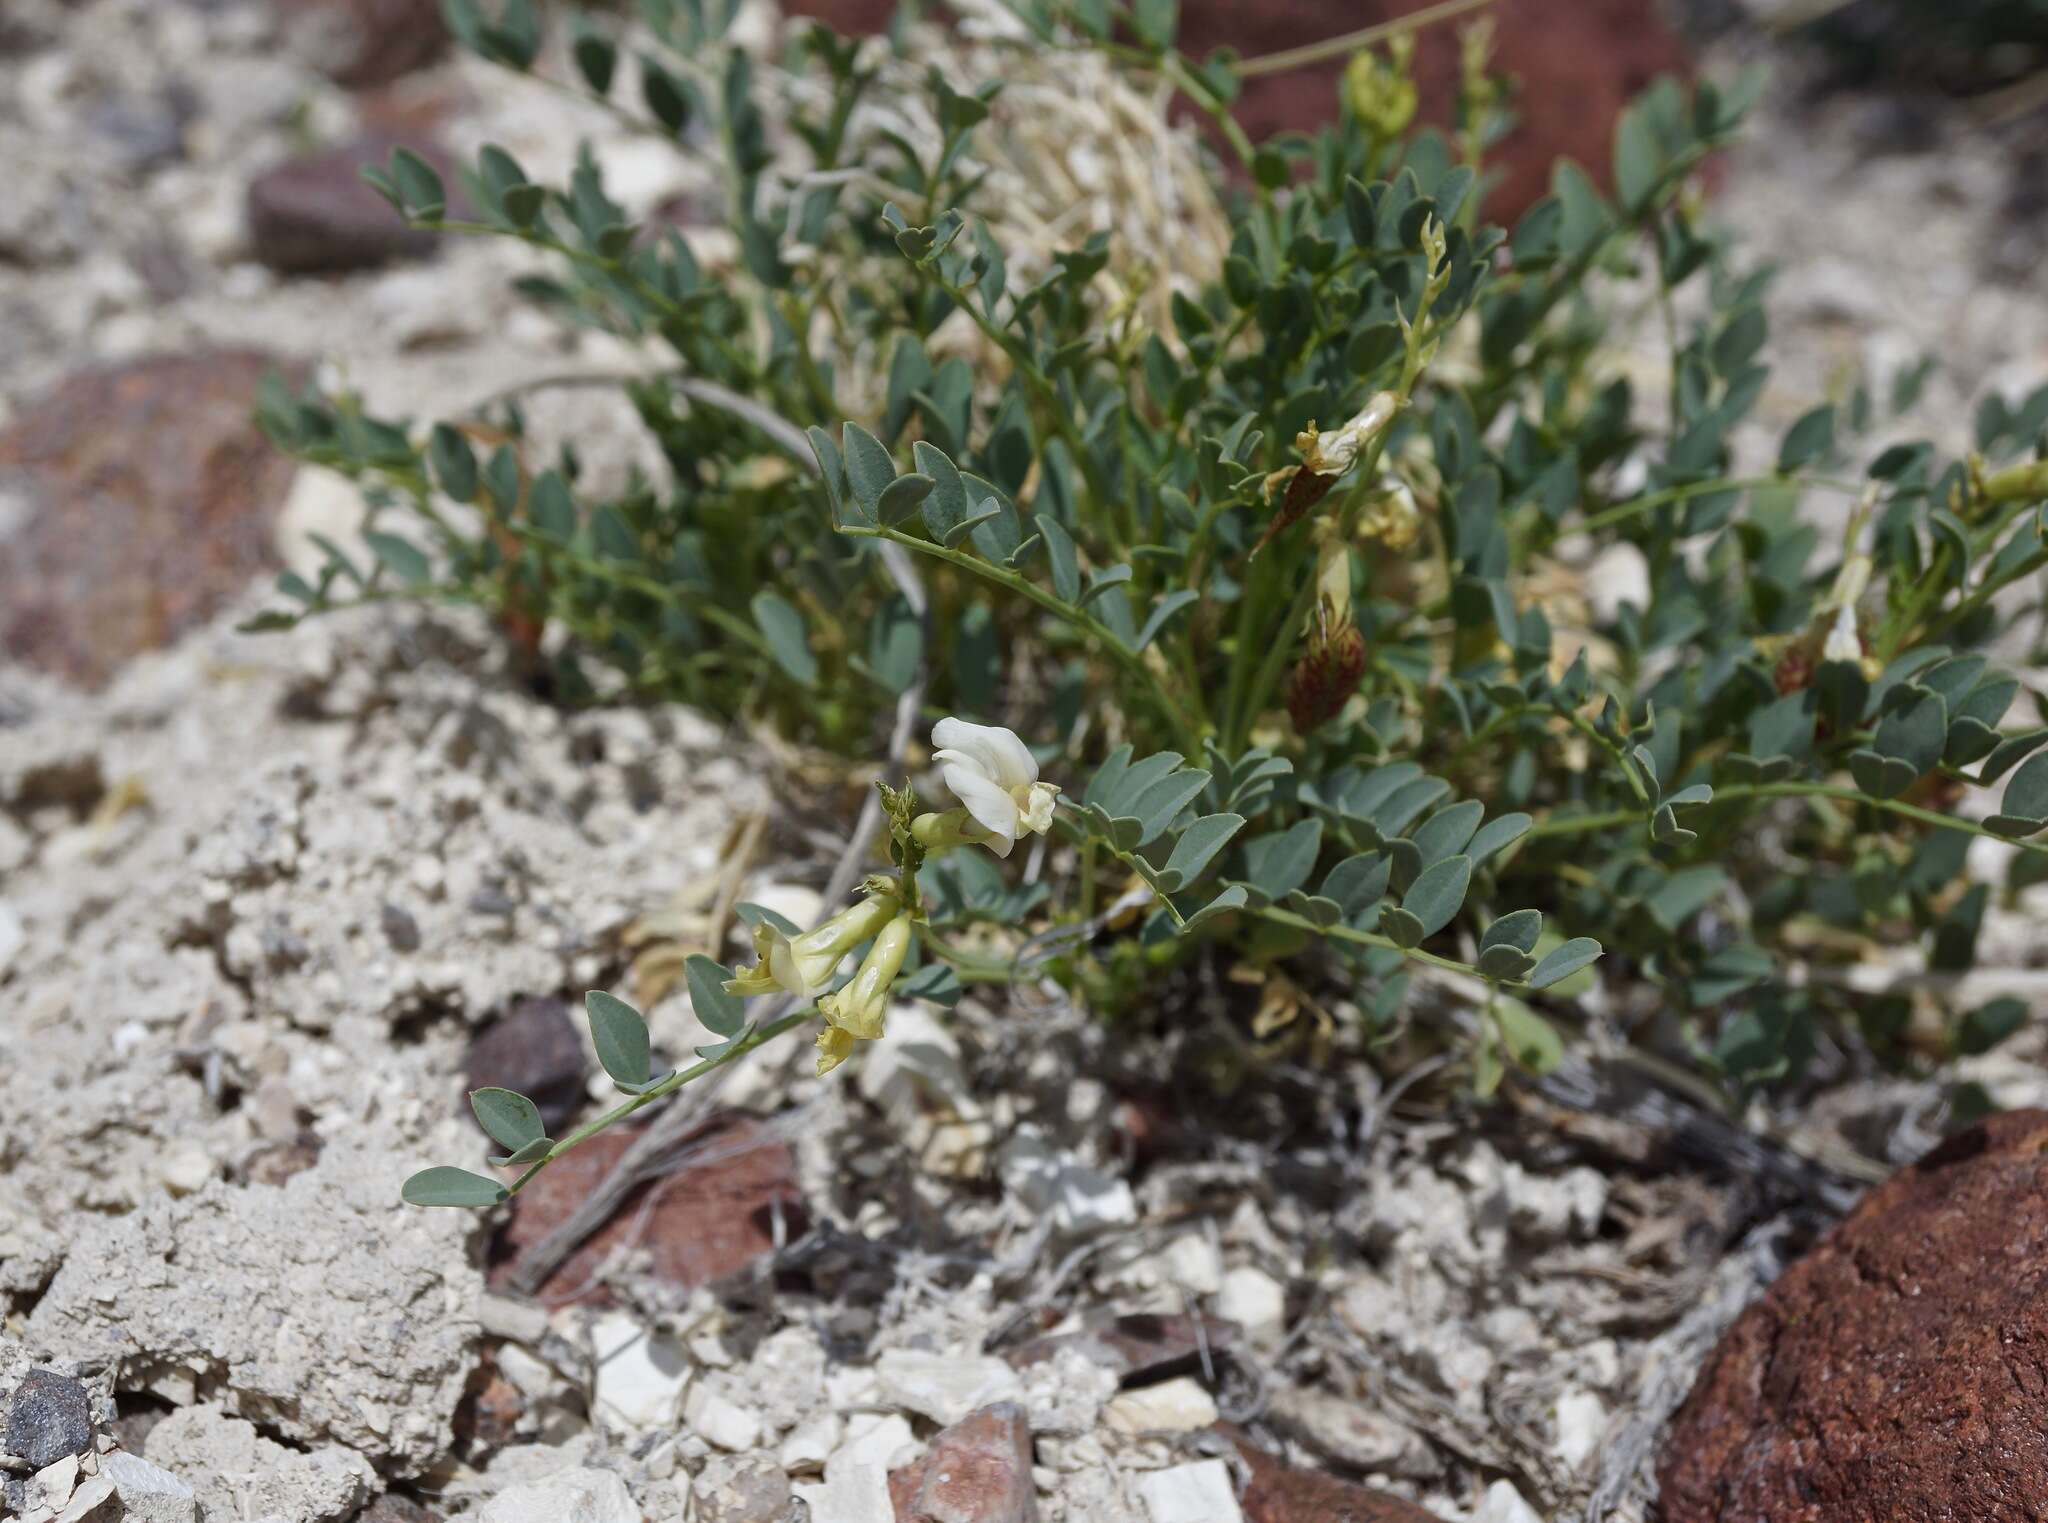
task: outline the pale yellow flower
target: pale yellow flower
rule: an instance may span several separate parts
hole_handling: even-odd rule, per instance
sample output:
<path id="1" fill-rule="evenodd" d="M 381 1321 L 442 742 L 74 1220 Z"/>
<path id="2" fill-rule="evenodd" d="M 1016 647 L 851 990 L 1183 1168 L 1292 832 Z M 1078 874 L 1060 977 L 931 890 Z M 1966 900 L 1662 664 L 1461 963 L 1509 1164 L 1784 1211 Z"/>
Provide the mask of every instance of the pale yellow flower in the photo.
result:
<path id="1" fill-rule="evenodd" d="M 897 916 L 879 933 L 855 977 L 845 987 L 818 1000 L 819 1009 L 827 1023 L 827 1031 L 819 1037 L 818 1073 L 822 1075 L 844 1060 L 858 1040 L 877 1040 L 884 1034 L 889 991 L 905 960 L 913 933 L 909 916 Z"/>
<path id="2" fill-rule="evenodd" d="M 802 1000 L 813 1000 L 827 987 L 841 959 L 856 946 L 876 935 L 901 908 L 894 895 L 877 894 L 848 907 L 815 929 L 793 937 L 765 923 L 757 925 L 753 932 L 757 961 L 753 967 L 741 969 L 724 985 L 728 992 L 748 996 L 784 991 Z"/>

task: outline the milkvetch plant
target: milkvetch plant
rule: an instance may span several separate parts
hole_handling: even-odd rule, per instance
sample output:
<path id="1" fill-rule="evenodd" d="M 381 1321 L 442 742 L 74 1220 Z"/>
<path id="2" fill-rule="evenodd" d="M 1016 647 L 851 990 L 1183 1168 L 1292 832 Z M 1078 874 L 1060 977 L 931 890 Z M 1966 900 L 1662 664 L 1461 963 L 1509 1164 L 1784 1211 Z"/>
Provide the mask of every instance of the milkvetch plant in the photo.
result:
<path id="1" fill-rule="evenodd" d="M 1752 465 L 1767 368 L 1769 276 L 1704 219 L 1693 172 L 1735 135 L 1759 81 L 1655 85 L 1620 121 L 1605 183 L 1568 162 L 1509 229 L 1487 223 L 1488 153 L 1512 118 L 1472 32 L 1448 132 L 1421 128 L 1400 25 L 1348 67 L 1329 130 L 1253 144 L 1228 116 L 1241 65 L 1179 52 L 1171 4 L 1016 0 L 993 59 L 1092 58 L 1214 122 L 1230 236 L 1165 282 L 1112 233 L 1041 245 L 980 196 L 1004 71 L 967 76 L 932 33 L 847 44 L 819 28 L 786 28 L 772 57 L 735 45 L 727 4 L 650 0 L 630 36 L 585 19 L 554 43 L 524 0 L 455 0 L 457 36 L 509 70 L 556 73 L 718 168 L 735 257 L 711 266 L 678 233 L 629 226 L 587 157 L 567 186 L 541 186 L 494 148 L 464 177 L 476 217 L 458 224 L 431 169 L 400 156 L 374 180 L 418 226 L 523 241 L 558 262 L 527 294 L 572 320 L 666 347 L 674 364 L 625 383 L 676 479 L 586 501 L 576 458 L 534 459 L 516 413 L 424 426 L 366 417 L 347 397 L 269 395 L 264 418 L 287 447 L 364 479 L 374 508 L 365 551 L 340 548 L 271 623 L 361 598 L 440 595 L 492 608 L 521 658 L 614 668 L 633 690 L 756 714 L 872 762 L 902 695 L 922 696 L 947 808 L 888 791 L 892 869 L 816 929 L 754 913 L 754 964 L 690 963 L 692 1001 L 720 1042 L 692 1068 L 654 1076 L 643 1023 L 593 999 L 630 1109 L 806 1023 L 836 1063 L 884 1028 L 888 995 L 955 998 L 962 983 L 1052 976 L 1102 1010 L 1172 1015 L 1213 965 L 1304 991 L 1373 1035 L 1449 1043 L 1474 1089 L 1553 1064 L 1584 1001 L 1742 1087 L 1792 1075 L 1830 1029 L 1901 1065 L 1983 1049 L 2017 1024 L 2012 1001 L 1958 1008 L 1951 992 L 2000 885 L 1965 870 L 1973 838 L 2009 843 L 2006 889 L 2038 879 L 2048 818 L 2048 726 L 2027 666 L 2043 568 L 2048 390 L 1987 401 L 1962 458 L 1898 436 L 1925 369 L 1845 380 Z M 1872 994 L 1844 965 L 1912 945 L 1933 978 Z M 1645 300 L 1661 337 L 1654 382 L 1620 360 L 1617 322 Z M 485 1126 L 525 1168 L 561 1149 L 496 1100 Z M 1472 1011 L 1468 1037 L 1417 1024 L 1449 998 Z M 930 608 L 915 609 L 883 556 L 916 564 Z M 1633 567 L 1625 597 L 1587 585 L 1592 568 Z M 750 1020 L 756 996 L 804 1008 Z"/>

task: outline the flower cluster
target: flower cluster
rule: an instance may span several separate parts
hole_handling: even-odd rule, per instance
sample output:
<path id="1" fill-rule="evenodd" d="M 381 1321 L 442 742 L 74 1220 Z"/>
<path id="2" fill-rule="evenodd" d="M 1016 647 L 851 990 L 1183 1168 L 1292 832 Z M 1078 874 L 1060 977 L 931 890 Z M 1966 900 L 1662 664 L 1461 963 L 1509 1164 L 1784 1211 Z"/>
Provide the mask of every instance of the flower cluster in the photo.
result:
<path id="1" fill-rule="evenodd" d="M 727 992 L 745 997 L 781 992 L 816 1005 L 827 1026 L 818 1038 L 820 1076 L 847 1059 L 857 1041 L 878 1039 L 884 1034 L 889 990 L 904 967 L 919 920 L 903 883 L 872 879 L 864 897 L 813 929 L 793 936 L 764 921 L 754 928 L 755 963 L 724 983 Z M 1058 786 L 1039 780 L 1036 759 L 1013 731 L 948 717 L 935 726 L 931 738 L 946 786 L 963 802 L 958 810 L 920 816 L 912 825 L 914 837 L 927 856 L 960 846 L 978 845 L 1007 858 L 1021 835 L 1046 833 L 1052 822 Z M 870 945 L 851 981 L 836 989 L 831 986 L 844 959 L 866 942 Z"/>

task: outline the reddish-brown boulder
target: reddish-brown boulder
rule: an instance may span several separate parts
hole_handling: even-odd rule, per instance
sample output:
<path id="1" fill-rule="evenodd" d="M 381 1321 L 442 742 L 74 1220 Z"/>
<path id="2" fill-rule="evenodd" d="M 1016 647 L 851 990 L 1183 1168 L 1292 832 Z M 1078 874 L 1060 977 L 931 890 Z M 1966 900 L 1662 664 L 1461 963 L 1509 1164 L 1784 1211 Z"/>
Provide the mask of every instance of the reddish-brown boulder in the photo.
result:
<path id="1" fill-rule="evenodd" d="M 523 1094 L 534 1101 L 550 1134 L 559 1136 L 586 1100 L 584 1085 L 588 1067 L 585 1051 L 566 1002 L 556 996 L 518 998 L 504 1015 L 483 1029 L 471 1042 L 464 1063 L 468 1088 L 501 1087 Z"/>
<path id="2" fill-rule="evenodd" d="M 284 274 L 341 273 L 431 254 L 438 235 L 410 227 L 390 204 L 360 176 L 365 165 L 386 166 L 395 147 L 408 147 L 436 168 L 451 199 L 450 216 L 467 214 L 454 166 L 446 152 L 420 136 L 372 130 L 331 147 L 283 160 L 257 175 L 248 188 L 245 211 L 251 252 L 258 261 Z"/>
<path id="3" fill-rule="evenodd" d="M 277 358 L 248 350 L 209 350 L 141 359 L 78 372 L 24 405 L 0 435 L 0 653 L 7 658 L 98 686 L 139 652 L 159 647 L 212 617 L 272 563 L 273 523 L 297 467 L 266 441 L 253 421 L 255 393 L 264 373 L 282 368 Z"/>
<path id="4" fill-rule="evenodd" d="M 1034 1339 L 1009 1351 L 1005 1357 L 1019 1370 L 1055 1357 L 1063 1349 L 1071 1349 L 1117 1374 L 1126 1385 L 1145 1383 L 1201 1369 L 1205 1350 L 1211 1359 L 1232 1347 L 1240 1333 L 1236 1324 L 1212 1317 L 1174 1314 L 1101 1312 L 1089 1316 L 1079 1330 Z"/>
<path id="5" fill-rule="evenodd" d="M 294 52 L 337 83 L 354 88 L 381 85 L 436 60 L 446 47 L 450 36 L 438 0 L 283 0 Z"/>
<path id="6" fill-rule="evenodd" d="M 1882 1185 L 1737 1320 L 1711 1355 L 1667 1435 L 1660 1471 L 1665 1523 L 2012 1523 L 2044 1516 L 2048 1488 L 2048 1111 L 2002 1115 L 1959 1135 Z"/>
<path id="7" fill-rule="evenodd" d="M 1001 1402 L 980 1409 L 934 1436 L 923 1457 L 890 1475 L 889 1482 L 898 1523 L 1035 1523 L 1038 1516 L 1030 1432 L 1024 1407 L 1015 1402 Z"/>
<path id="8" fill-rule="evenodd" d="M 740 1112 L 712 1116 L 687 1146 L 691 1157 L 676 1171 L 633 1191 L 610 1221 L 587 1239 L 538 1289 L 549 1302 L 609 1303 L 611 1296 L 597 1276 L 615 1254 L 629 1253 L 631 1266 L 670 1286 L 687 1290 L 742 1270 L 775 1248 L 778 1214 L 788 1241 L 804 1231 L 806 1219 L 791 1148 L 772 1128 Z M 512 1213 L 494 1241 L 490 1279 L 494 1287 L 507 1284 L 520 1253 L 555 1229 L 590 1195 L 639 1134 L 639 1128 L 623 1126 L 593 1137 L 544 1170 L 514 1200 Z"/>
<path id="9" fill-rule="evenodd" d="M 1247 1466 L 1248 1478 L 1239 1502 L 1247 1523 L 1441 1523 L 1434 1515 L 1400 1497 L 1361 1486 L 1326 1473 L 1297 1468 L 1254 1443 L 1240 1431 L 1222 1428 Z"/>

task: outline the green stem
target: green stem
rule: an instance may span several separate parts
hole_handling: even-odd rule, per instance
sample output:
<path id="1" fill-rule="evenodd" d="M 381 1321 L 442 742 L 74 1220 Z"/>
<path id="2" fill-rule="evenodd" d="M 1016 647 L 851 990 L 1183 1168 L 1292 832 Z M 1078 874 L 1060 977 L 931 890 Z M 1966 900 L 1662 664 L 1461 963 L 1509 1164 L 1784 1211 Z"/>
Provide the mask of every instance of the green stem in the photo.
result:
<path id="1" fill-rule="evenodd" d="M 643 1107 L 669 1095 L 686 1084 L 718 1068 L 723 1067 L 790 1030 L 811 1020 L 817 1013 L 814 1006 L 784 1016 L 738 1040 L 720 1056 L 703 1060 L 689 1069 L 677 1070 L 648 1091 L 636 1096 L 578 1128 L 554 1144 L 546 1155 L 534 1163 L 508 1188 L 508 1194 L 516 1194 L 541 1170 L 582 1142 L 612 1126 Z"/>
<path id="2" fill-rule="evenodd" d="M 1636 498 L 1585 518 L 1576 526 L 1580 531 L 1592 533 L 1664 506 L 1724 491 L 1739 491 L 1788 486 L 1838 491 L 1850 495 L 1859 495 L 1866 489 L 1863 485 L 1822 477 L 1799 478 L 1773 475 L 1743 478 L 1723 478 L 1677 486 Z"/>
<path id="3" fill-rule="evenodd" d="M 1405 958 L 1479 979 L 1484 977 L 1476 966 L 1411 947 L 1403 947 L 1388 938 L 1341 924 L 1322 927 L 1308 919 L 1283 909 L 1270 907 L 1253 912 L 1268 921 L 1301 929 L 1325 937 L 1397 952 Z"/>
<path id="4" fill-rule="evenodd" d="M 1849 787 L 1809 783 L 1739 785 L 1716 790 L 1714 802 L 1727 798 L 1755 797 L 1761 798 L 1822 797 L 1845 803 L 1870 807 L 1902 816 L 1935 828 L 1964 833 L 2006 843 L 2025 851 L 2048 855 L 2048 844 L 2016 839 L 2000 835 L 1971 820 L 1905 803 L 1896 799 L 1879 799 Z"/>
<path id="5" fill-rule="evenodd" d="M 671 584 L 582 555 L 559 540 L 522 524 L 503 525 L 517 537 L 542 547 L 583 574 L 639 592 L 703 618 L 763 656 L 773 658 L 773 652 L 765 639 L 751 624 L 712 602 L 684 598 Z"/>
<path id="6" fill-rule="evenodd" d="M 1937 829 L 1959 832 L 2001 842 L 2031 852 L 2048 856 L 2048 844 L 1999 835 L 1974 821 L 1892 799 L 1877 798 L 1850 787 L 1808 782 L 1716 786 L 1712 804 L 1747 798 L 1763 799 L 1812 797 L 1872 808 L 1899 815 Z M 1579 834 L 1633 824 L 1644 819 L 1642 810 L 1617 810 L 1548 818 L 1533 825 L 1522 839 Z"/>
<path id="7" fill-rule="evenodd" d="M 1050 419 L 1054 432 L 1066 442 L 1095 502 L 1105 508 L 1111 507 L 1111 493 L 1091 450 L 1087 448 L 1056 387 L 1038 369 L 1028 349 L 1012 334 L 996 326 L 962 289 L 932 266 L 928 272 L 933 280 L 970 319 L 988 340 L 1000 347 L 1040 401 Z"/>
<path id="8" fill-rule="evenodd" d="M 1423 355 L 1437 335 L 1429 316 L 1433 285 L 1425 293 L 1406 331 L 1406 351 L 1401 374 L 1394 390 L 1397 400 L 1394 415 L 1371 441 L 1357 465 L 1357 485 L 1341 511 L 1338 528 L 1339 543 L 1349 546 L 1355 534 L 1359 514 L 1377 482 L 1379 465 L 1395 420 L 1407 405 L 1424 369 Z M 1317 580 L 1312 559 L 1280 625 L 1273 632 L 1250 684 L 1242 692 L 1240 705 L 1230 710 L 1231 729 L 1227 741 L 1231 756 L 1241 750 L 1252 726 L 1273 689 L 1315 602 Z"/>
<path id="9" fill-rule="evenodd" d="M 1236 72 L 1244 79 L 1302 68 L 1327 59 L 1342 57 L 1374 44 L 1485 7 L 1493 0 L 1441 0 L 1407 15 L 1293 48 L 1248 58 L 1237 65 Z"/>
<path id="10" fill-rule="evenodd" d="M 836 532 L 855 537 L 879 538 L 962 568 L 1033 602 L 1092 639 L 1106 653 L 1145 683 L 1188 755 L 1200 753 L 1200 733 L 1178 701 L 1141 654 L 1128 648 L 1106 625 L 1019 574 L 956 549 L 911 536 L 893 528 L 841 524 Z"/>

